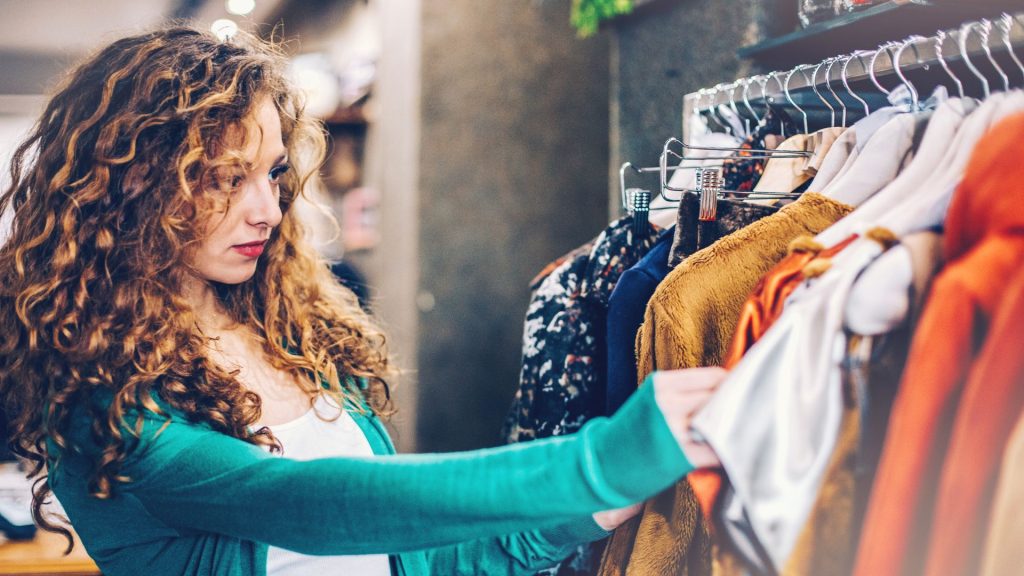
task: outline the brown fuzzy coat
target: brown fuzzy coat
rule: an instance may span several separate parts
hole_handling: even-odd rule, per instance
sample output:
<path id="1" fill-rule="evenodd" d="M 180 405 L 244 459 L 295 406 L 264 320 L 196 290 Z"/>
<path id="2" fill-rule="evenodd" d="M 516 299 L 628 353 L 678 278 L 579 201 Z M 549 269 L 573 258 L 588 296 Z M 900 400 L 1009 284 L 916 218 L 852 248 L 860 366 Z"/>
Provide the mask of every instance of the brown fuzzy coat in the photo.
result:
<path id="1" fill-rule="evenodd" d="M 817 234 L 850 212 L 853 208 L 810 191 L 792 204 L 690 256 L 666 277 L 648 303 L 644 322 L 637 336 L 638 376 L 641 382 L 651 371 L 720 365 L 729 347 L 744 302 L 762 276 L 786 255 L 789 243 L 798 236 Z M 689 483 L 684 480 L 647 502 L 643 513 L 616 530 L 605 553 L 599 572 L 600 576 L 701 576 L 711 573 L 711 542 L 708 528 Z"/>

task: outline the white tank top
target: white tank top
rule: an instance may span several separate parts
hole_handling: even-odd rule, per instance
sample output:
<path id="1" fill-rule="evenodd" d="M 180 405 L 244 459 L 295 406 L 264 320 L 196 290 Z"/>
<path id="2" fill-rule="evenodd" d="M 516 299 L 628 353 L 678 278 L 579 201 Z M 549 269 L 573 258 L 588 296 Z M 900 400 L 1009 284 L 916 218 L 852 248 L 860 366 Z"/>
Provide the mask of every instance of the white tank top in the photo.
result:
<path id="1" fill-rule="evenodd" d="M 281 456 L 297 460 L 309 460 L 318 458 L 343 456 L 354 457 L 373 456 L 371 447 L 361 429 L 347 412 L 341 409 L 334 399 L 322 395 L 315 401 L 314 408 L 296 420 L 269 427 L 284 449 Z M 391 576 L 388 556 L 383 554 L 350 556 L 311 556 L 272 546 L 268 550 L 267 576 L 332 576 L 336 575 Z M 262 426 L 257 424 L 254 428 L 258 429 Z"/>

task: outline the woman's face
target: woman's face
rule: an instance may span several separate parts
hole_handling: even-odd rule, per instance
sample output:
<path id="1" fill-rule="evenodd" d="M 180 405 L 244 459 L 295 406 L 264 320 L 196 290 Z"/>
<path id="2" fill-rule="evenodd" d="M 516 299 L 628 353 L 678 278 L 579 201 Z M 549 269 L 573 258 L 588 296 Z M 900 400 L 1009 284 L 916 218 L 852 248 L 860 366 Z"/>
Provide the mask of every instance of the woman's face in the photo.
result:
<path id="1" fill-rule="evenodd" d="M 227 284 L 238 284 L 251 278 L 255 272 L 258 260 L 273 229 L 283 219 L 279 203 L 279 180 L 288 169 L 285 145 L 282 141 L 280 117 L 271 99 L 265 98 L 256 107 L 253 115 L 242 124 L 247 136 L 243 156 L 248 164 L 248 171 L 230 177 L 234 179 L 227 210 L 212 214 L 205 228 L 205 237 L 194 254 L 192 265 L 202 279 Z"/>

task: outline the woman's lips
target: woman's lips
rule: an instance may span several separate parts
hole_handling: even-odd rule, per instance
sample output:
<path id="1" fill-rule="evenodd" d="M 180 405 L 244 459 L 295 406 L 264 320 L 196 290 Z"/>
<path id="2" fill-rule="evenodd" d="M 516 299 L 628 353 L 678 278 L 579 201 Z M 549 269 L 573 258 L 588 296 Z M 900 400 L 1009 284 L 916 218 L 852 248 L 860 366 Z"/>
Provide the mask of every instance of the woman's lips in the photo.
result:
<path id="1" fill-rule="evenodd" d="M 257 242 L 235 245 L 232 248 L 244 256 L 250 258 L 257 258 L 264 252 L 265 241 L 257 241 Z"/>

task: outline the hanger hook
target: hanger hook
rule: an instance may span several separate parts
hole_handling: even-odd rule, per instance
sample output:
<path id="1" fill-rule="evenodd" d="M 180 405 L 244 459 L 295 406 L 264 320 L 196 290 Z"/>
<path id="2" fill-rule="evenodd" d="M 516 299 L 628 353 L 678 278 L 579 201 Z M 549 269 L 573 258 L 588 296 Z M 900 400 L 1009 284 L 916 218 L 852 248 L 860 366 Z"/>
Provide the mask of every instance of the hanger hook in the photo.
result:
<path id="1" fill-rule="evenodd" d="M 835 109 L 830 102 L 829 102 L 823 97 L 818 88 L 816 81 L 816 76 L 821 67 L 826 64 L 825 59 L 814 67 L 811 77 L 811 82 L 812 90 L 830 111 L 830 126 L 835 128 Z"/>
<path id="2" fill-rule="evenodd" d="M 767 74 L 767 79 L 765 85 L 767 84 L 767 80 L 775 80 L 779 87 L 781 92 L 785 93 L 785 87 L 782 81 L 778 78 L 779 72 L 777 71 L 772 71 Z M 784 138 L 786 137 L 785 130 L 785 122 L 780 123 L 780 135 Z"/>
<path id="3" fill-rule="evenodd" d="M 735 91 L 740 85 L 740 80 L 736 80 L 728 85 L 729 89 L 729 107 L 733 112 L 736 118 L 744 120 L 744 127 L 747 134 L 750 130 L 749 120 L 744 118 L 741 114 L 736 101 Z"/>
<path id="4" fill-rule="evenodd" d="M 980 23 L 976 22 L 969 22 L 960 27 L 958 43 L 962 58 L 969 69 L 980 81 L 982 85 L 984 97 L 987 98 L 990 96 L 990 89 L 988 81 L 982 73 L 981 73 L 970 59 L 967 48 L 967 41 L 971 31 Z"/>
<path id="5" fill-rule="evenodd" d="M 891 91 L 885 88 L 882 85 L 877 78 L 875 71 L 875 65 L 878 57 L 881 53 L 884 50 L 889 56 L 894 68 L 895 68 L 895 59 L 893 55 L 892 49 L 896 43 L 892 42 L 888 42 L 881 45 L 873 52 L 868 69 L 870 79 L 875 86 L 886 96 L 890 95 Z"/>
<path id="6" fill-rule="evenodd" d="M 723 119 L 723 117 L 719 115 L 719 109 L 718 94 L 725 91 L 725 87 L 729 85 L 724 82 L 720 82 L 711 88 L 715 91 L 712 95 L 711 107 L 708 110 L 715 118 L 719 125 L 723 127 L 727 133 L 732 134 L 732 125 Z"/>
<path id="7" fill-rule="evenodd" d="M 986 18 L 982 18 L 979 22 L 981 26 L 981 34 L 983 50 L 993 67 L 999 75 L 1003 82 L 1004 91 L 1009 91 L 1009 81 L 1008 77 L 993 56 L 991 51 L 990 42 L 990 34 L 993 26 L 992 21 Z"/>
<path id="8" fill-rule="evenodd" d="M 739 86 L 740 84 L 739 80 L 736 80 L 729 85 L 729 92 L 730 100 L 729 104 L 731 109 L 739 116 L 739 110 L 736 102 L 735 91 Z"/>
<path id="9" fill-rule="evenodd" d="M 756 81 L 760 88 L 761 92 L 761 97 L 766 109 L 765 115 L 760 118 L 759 125 L 764 125 L 767 121 L 767 113 L 769 106 L 769 98 L 767 92 L 768 79 L 766 75 L 757 75 Z"/>
<path id="10" fill-rule="evenodd" d="M 729 133 L 730 129 L 720 120 L 715 112 L 715 99 L 719 91 L 717 87 L 715 87 L 703 90 L 708 99 L 708 103 L 705 111 L 708 118 L 712 121 L 720 128 Z"/>
<path id="11" fill-rule="evenodd" d="M 893 62 L 895 71 L 900 80 L 907 86 L 911 93 L 912 103 L 912 110 L 917 111 L 919 102 L 919 94 L 916 88 L 905 76 L 900 63 L 903 51 L 908 47 L 913 46 L 915 54 L 916 61 L 919 61 L 919 55 L 917 52 L 915 42 L 926 39 L 922 36 L 918 35 L 912 35 L 905 40 L 895 51 L 895 58 Z"/>
<path id="12" fill-rule="evenodd" d="M 833 97 L 838 103 L 842 109 L 842 118 L 841 125 L 846 128 L 847 122 L 847 108 L 845 103 L 838 95 L 831 85 L 831 70 L 835 63 L 839 61 L 841 57 L 828 58 L 825 74 L 825 79 L 826 89 L 831 93 Z"/>
<path id="13" fill-rule="evenodd" d="M 1018 57 L 1013 49 L 1010 34 L 1015 23 L 1013 16 L 1008 13 L 1003 13 L 997 23 L 1002 31 L 1002 39 L 1008 53 L 1024 77 L 1024 65 Z"/>
<path id="14" fill-rule="evenodd" d="M 856 57 L 862 69 L 867 70 L 862 57 L 871 51 L 855 51 L 845 58 L 841 71 L 841 77 L 842 83 L 847 92 L 864 107 L 865 116 L 870 115 L 870 109 L 868 103 L 858 95 L 849 87 L 847 71 L 849 64 Z"/>
<path id="15" fill-rule="evenodd" d="M 935 40 L 935 54 L 940 64 L 947 74 L 953 81 L 957 88 L 960 98 L 964 98 L 965 96 L 963 85 L 960 79 L 953 73 L 944 57 L 943 50 L 943 43 L 947 37 L 947 33 L 941 30 L 936 33 Z"/>
<path id="16" fill-rule="evenodd" d="M 807 113 L 792 99 L 789 89 L 789 85 L 791 78 L 798 70 L 803 71 L 803 66 L 797 66 L 788 72 L 785 79 L 783 90 L 787 99 L 791 105 L 799 111 L 803 118 L 804 134 L 809 134 L 809 125 Z"/>
<path id="17" fill-rule="evenodd" d="M 756 77 L 752 77 L 744 80 L 743 83 L 742 98 L 745 106 L 755 120 L 760 125 L 761 119 L 751 105 L 749 99 L 749 92 L 750 86 Z"/>

